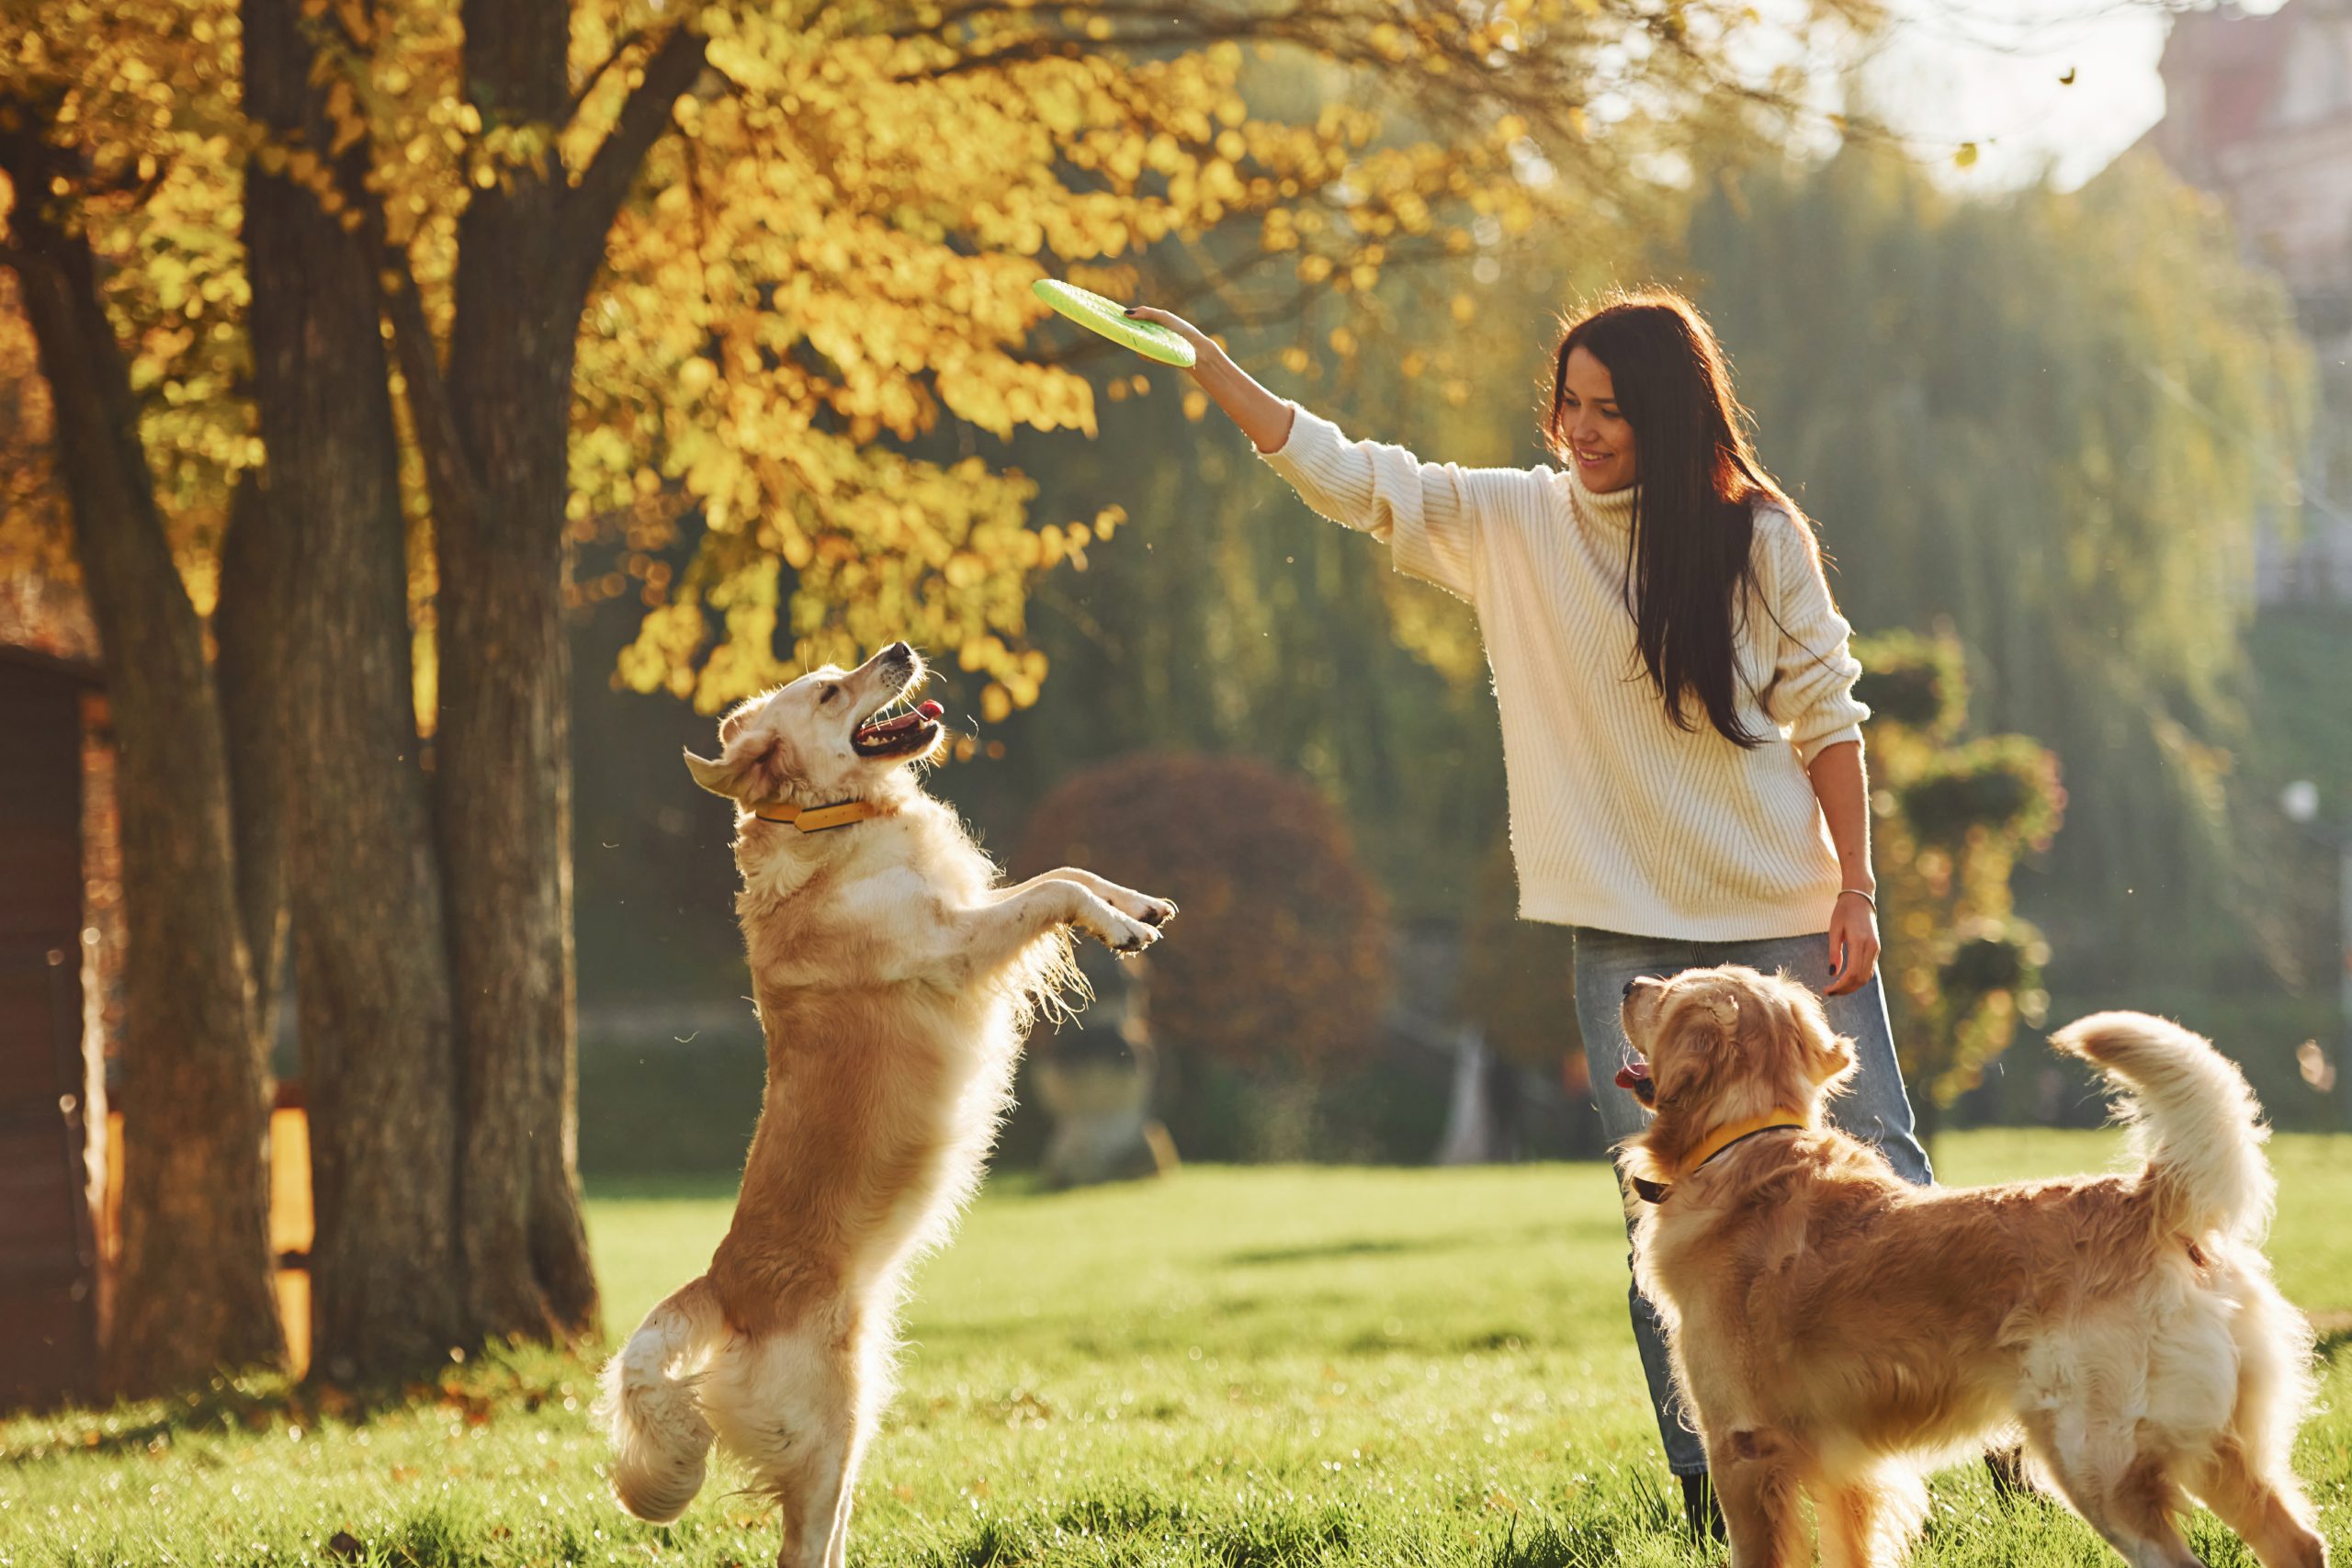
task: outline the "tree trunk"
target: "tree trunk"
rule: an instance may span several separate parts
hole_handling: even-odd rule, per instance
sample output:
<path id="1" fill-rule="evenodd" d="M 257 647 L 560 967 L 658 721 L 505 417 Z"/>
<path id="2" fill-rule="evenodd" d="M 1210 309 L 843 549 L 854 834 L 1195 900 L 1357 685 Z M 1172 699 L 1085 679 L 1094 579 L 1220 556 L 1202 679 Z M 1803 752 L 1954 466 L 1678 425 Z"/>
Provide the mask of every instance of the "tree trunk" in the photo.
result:
<path id="1" fill-rule="evenodd" d="M 54 222 L 39 194 L 69 168 L 41 140 L 39 113 L 21 102 L 0 106 L 0 167 L 17 190 L 15 265 L 54 406 L 57 458 L 74 513 L 76 547 L 101 639 L 117 743 L 127 951 L 121 1105 L 124 1118 L 123 1247 L 107 1371 L 107 1385 L 127 1395 L 182 1388 L 230 1367 L 281 1359 L 285 1345 L 273 1294 L 266 1218 L 266 1077 L 236 886 L 225 741 L 198 620 L 164 535 L 138 430 L 127 365 L 97 291 L 95 260 L 85 239 Z"/>
<path id="2" fill-rule="evenodd" d="M 673 103 L 703 70 L 705 40 L 677 25 L 644 56 L 639 83 L 576 184 L 557 166 L 514 165 L 471 200 L 459 224 L 455 321 L 446 381 L 429 360 L 413 311 L 402 332 L 404 368 L 433 481 L 439 569 L 437 776 L 461 1061 L 463 1135 L 460 1231 L 472 1322 L 486 1335 L 593 1331 L 598 1304 L 582 1218 L 576 1160 L 576 1030 L 571 919 L 568 656 L 561 618 L 568 564 L 568 447 L 577 324 L 612 222 L 649 148 L 669 129 Z M 465 81 L 486 124 L 563 123 L 570 118 L 570 7 L 560 0 L 465 0 Z"/>
<path id="3" fill-rule="evenodd" d="M 282 689 L 291 768 L 289 874 L 299 1017 L 311 1137 L 316 1235 L 311 1254 L 313 1371 L 335 1381 L 400 1375 L 444 1361 L 450 1346 L 466 1343 L 457 1247 L 457 1068 L 443 911 L 426 781 L 418 762 L 397 444 L 373 272 L 360 243 L 306 188 L 254 166 L 247 173 L 245 232 L 254 303 L 251 315 L 270 536 L 288 578 L 288 649 Z M 247 0 L 243 8 L 246 107 L 275 136 L 323 149 L 331 139 L 297 0 Z M 367 160 L 364 144 L 345 151 L 354 185 Z"/>
<path id="4" fill-rule="evenodd" d="M 595 1309 L 569 1148 L 571 1107 L 564 1095 L 575 1047 L 571 911 L 568 653 L 561 623 L 567 558 L 564 520 L 571 342 L 578 311 L 532 288 L 532 204 L 478 200 L 461 225 L 458 312 L 449 367 L 450 403 L 469 440 L 481 503 L 461 515 L 438 518 L 440 693 L 437 761 L 457 992 L 465 1045 L 462 1233 L 472 1316 L 484 1333 L 535 1335 L 589 1327 Z"/>
<path id="5" fill-rule="evenodd" d="M 219 596 L 213 616 L 215 668 L 231 782 L 232 843 L 240 910 L 253 978 L 255 1029 L 266 1058 L 276 1034 L 288 940 L 286 869 L 288 732 L 278 684 L 287 669 L 288 583 L 259 479 L 249 473 L 238 483 L 222 547 Z"/>
<path id="6" fill-rule="evenodd" d="M 562 626 L 571 366 L 583 289 L 567 289 L 559 209 L 567 186 L 528 167 L 514 167 L 507 185 L 479 192 L 462 218 L 447 398 L 472 489 L 469 504 L 437 510 L 439 696 L 436 760 L 457 1004 L 463 1046 L 461 1238 L 471 1321 L 484 1334 L 541 1337 L 594 1328 L 597 1303 L 579 1207 L 570 1086 L 576 1047 L 571 896 L 568 651 Z M 465 6 L 466 76 L 488 123 L 561 122 L 567 117 L 569 9 L 549 0 L 474 0 Z"/>

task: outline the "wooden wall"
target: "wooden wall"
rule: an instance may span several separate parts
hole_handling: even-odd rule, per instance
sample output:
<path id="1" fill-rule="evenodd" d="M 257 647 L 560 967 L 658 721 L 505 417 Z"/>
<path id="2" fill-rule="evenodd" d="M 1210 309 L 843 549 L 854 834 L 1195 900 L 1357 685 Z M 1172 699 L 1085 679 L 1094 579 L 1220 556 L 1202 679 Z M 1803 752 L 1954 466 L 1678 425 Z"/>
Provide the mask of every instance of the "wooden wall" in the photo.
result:
<path id="1" fill-rule="evenodd" d="M 0 657 L 0 1408 L 90 1397 L 96 1393 L 99 1285 L 86 1116 L 95 1074 L 85 1054 L 82 966 L 84 925 L 83 699 L 90 685 L 87 677 L 52 660 Z"/>

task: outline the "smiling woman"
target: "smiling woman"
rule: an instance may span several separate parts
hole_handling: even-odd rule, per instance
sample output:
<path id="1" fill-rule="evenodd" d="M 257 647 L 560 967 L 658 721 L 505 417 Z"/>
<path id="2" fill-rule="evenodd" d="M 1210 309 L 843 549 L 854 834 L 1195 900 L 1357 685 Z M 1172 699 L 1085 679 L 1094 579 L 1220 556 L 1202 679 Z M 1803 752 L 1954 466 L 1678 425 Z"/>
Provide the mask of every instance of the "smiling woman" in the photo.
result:
<path id="1" fill-rule="evenodd" d="M 1713 332 L 1680 296 L 1654 289 L 1610 300 L 1573 322 L 1554 349 L 1552 395 L 1541 431 L 1561 467 L 1475 469 L 1425 462 L 1399 447 L 1348 439 L 1336 425 L 1271 394 L 1189 323 L 1159 310 L 1134 312 L 1193 341 L 1195 379 L 1318 513 L 1387 543 L 1396 568 L 1468 601 L 1478 614 L 1499 705 L 1521 917 L 1574 927 L 1577 999 L 1596 1102 L 1612 1141 L 1638 1133 L 1646 1112 L 1614 1074 L 1623 1047 L 1617 1001 L 1632 978 L 1733 962 L 1786 973 L 1824 994 L 1834 1027 L 1856 1042 L 1860 1066 L 1838 1119 L 1913 1182 L 1930 1179 L 1896 1065 L 1876 970 L 1877 933 L 1855 661 L 1808 522 L 1758 461 Z M 1678 1411 L 1656 1314 L 1636 1292 L 1634 1321 L 1671 1469 L 1683 1480 L 1693 1525 L 1709 1524 L 1706 1454 Z"/>

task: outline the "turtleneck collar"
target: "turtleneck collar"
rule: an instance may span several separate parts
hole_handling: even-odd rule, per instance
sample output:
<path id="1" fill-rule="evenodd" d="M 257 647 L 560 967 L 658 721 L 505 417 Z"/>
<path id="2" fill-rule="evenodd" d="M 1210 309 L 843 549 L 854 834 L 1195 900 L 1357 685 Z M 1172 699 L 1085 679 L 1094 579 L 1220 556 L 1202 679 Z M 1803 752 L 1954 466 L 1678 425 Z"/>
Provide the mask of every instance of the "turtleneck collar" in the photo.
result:
<path id="1" fill-rule="evenodd" d="M 1597 493 L 1588 488 L 1572 462 L 1566 468 L 1570 484 L 1574 506 L 1578 514 L 1604 528 L 1618 533 L 1630 532 L 1635 504 L 1640 487 L 1636 484 L 1606 493 Z"/>

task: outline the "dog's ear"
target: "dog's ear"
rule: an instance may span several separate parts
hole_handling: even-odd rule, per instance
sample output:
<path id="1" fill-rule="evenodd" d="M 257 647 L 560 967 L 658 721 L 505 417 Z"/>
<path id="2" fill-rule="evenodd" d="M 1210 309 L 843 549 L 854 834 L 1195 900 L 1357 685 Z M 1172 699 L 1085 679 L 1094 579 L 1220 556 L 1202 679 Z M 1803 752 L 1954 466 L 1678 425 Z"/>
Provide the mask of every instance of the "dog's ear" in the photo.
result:
<path id="1" fill-rule="evenodd" d="M 709 792 L 731 799 L 741 799 L 743 781 L 741 770 L 723 761 L 702 758 L 686 748 L 682 754 L 695 783 Z"/>
<path id="2" fill-rule="evenodd" d="M 1856 1043 L 1851 1039 L 1825 1030 L 1811 1040 L 1811 1059 L 1815 1083 L 1829 1092 L 1838 1092 L 1858 1067 Z"/>
<path id="3" fill-rule="evenodd" d="M 1804 984 L 1783 975 L 1778 976 L 1780 1026 L 1785 1032 L 1791 1055 L 1812 1084 L 1834 1093 L 1854 1071 L 1858 1064 L 1855 1042 L 1838 1033 L 1829 1026 L 1822 998 Z"/>
<path id="4" fill-rule="evenodd" d="M 791 770 L 782 739 L 774 735 L 746 736 L 740 729 L 719 761 L 703 758 L 687 750 L 683 752 L 690 773 L 700 787 L 742 804 L 758 804 L 778 799 Z"/>

